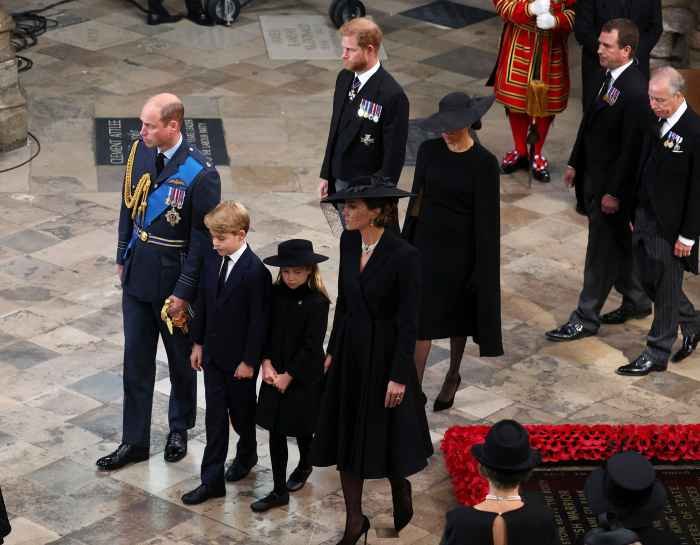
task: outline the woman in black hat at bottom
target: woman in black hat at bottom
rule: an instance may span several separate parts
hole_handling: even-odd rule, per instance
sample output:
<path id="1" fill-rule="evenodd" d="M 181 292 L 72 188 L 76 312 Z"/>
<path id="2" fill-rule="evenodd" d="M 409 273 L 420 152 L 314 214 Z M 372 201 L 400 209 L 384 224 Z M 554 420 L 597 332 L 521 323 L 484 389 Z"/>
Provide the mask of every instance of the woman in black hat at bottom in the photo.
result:
<path id="1" fill-rule="evenodd" d="M 329 258 L 315 253 L 311 242 L 303 239 L 293 239 L 278 244 L 278 254 L 263 260 L 265 264 L 281 268 L 272 291 L 270 328 L 262 359 L 262 380 L 256 414 L 257 424 L 268 431 L 274 488 L 271 493 L 251 504 L 252 511 L 261 512 L 289 503 L 289 494 L 302 488 L 313 470 L 309 454 L 319 408 L 324 368 L 323 342 L 327 327 L 329 299 L 320 275 L 318 264 Z M 288 457 L 287 439 L 296 436 L 300 456 L 298 465 L 287 480 L 286 473 Z"/>
<path id="2" fill-rule="evenodd" d="M 384 226 L 395 212 L 397 199 L 409 195 L 386 180 L 376 177 L 363 177 L 352 181 L 349 187 L 326 198 L 325 202 L 344 202 L 343 211 L 346 229 L 341 236 L 337 303 L 325 364 L 328 369 L 317 430 L 312 447 L 312 457 L 316 466 L 336 465 L 339 470 L 346 508 L 346 523 L 341 545 L 354 544 L 369 531 L 370 522 L 362 512 L 362 492 L 364 479 L 388 478 L 391 484 L 395 530 L 399 531 L 408 524 L 413 514 L 410 482 L 405 478 L 422 470 L 433 451 L 423 404 L 419 401 L 414 356 L 420 280 L 420 266 L 418 251 Z"/>
<path id="3" fill-rule="evenodd" d="M 656 478 L 654 468 L 647 458 L 633 450 L 616 454 L 606 461 L 605 466 L 593 471 L 586 481 L 584 491 L 591 511 L 599 518 L 604 515 L 606 521 L 612 528 L 619 527 L 634 531 L 642 545 L 677 545 L 681 542 L 672 532 L 655 528 L 652 524 L 663 512 L 667 502 L 667 495 L 664 486 Z M 593 536 L 587 535 L 581 543 L 594 543 Z"/>
<path id="4" fill-rule="evenodd" d="M 524 500 L 520 495 L 520 485 L 527 480 L 531 471 L 540 461 L 539 453 L 530 447 L 528 433 L 518 422 L 511 420 L 502 420 L 492 426 L 483 444 L 473 445 L 471 452 L 480 464 L 480 472 L 489 481 L 489 491 L 484 501 L 472 507 L 458 507 L 448 513 L 442 544 L 447 545 L 550 545 L 555 543 L 556 530 L 553 513 L 544 505 Z"/>
<path id="5" fill-rule="evenodd" d="M 501 323 L 500 277 L 500 221 L 499 166 L 497 158 L 472 138 L 471 130 L 482 127 L 480 120 L 493 103 L 494 97 L 472 97 L 456 91 L 441 99 L 438 112 L 420 123 L 426 128 L 443 136 L 422 143 L 418 151 L 412 192 L 416 195 L 409 203 L 402 235 L 420 251 L 422 270 L 423 286 L 416 352 L 417 373 L 421 383 L 433 339 L 450 338 L 450 366 L 439 394 L 434 403 L 435 412 L 451 407 L 460 384 L 460 366 L 467 339 L 470 335 L 479 346 L 481 356 L 499 356 L 503 354 Z"/>

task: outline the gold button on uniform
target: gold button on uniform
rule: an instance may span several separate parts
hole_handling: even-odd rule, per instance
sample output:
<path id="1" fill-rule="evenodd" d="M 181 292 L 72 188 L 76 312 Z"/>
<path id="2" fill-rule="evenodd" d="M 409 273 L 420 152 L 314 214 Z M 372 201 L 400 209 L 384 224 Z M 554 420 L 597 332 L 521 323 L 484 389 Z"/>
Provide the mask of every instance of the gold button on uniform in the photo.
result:
<path id="1" fill-rule="evenodd" d="M 139 235 L 140 240 L 144 242 L 146 242 L 148 239 L 148 233 L 145 231 L 141 231 Z"/>

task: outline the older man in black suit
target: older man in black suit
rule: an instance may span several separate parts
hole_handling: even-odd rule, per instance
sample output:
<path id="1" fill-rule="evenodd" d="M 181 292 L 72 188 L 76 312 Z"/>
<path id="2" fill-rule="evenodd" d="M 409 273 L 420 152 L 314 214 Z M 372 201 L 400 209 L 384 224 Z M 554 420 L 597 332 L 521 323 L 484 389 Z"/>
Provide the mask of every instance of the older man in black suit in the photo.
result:
<path id="1" fill-rule="evenodd" d="M 577 0 L 574 30 L 576 38 L 582 47 L 582 81 L 583 85 L 582 102 L 584 110 L 594 101 L 603 75 L 598 56 L 598 37 L 604 23 L 615 18 L 628 18 L 636 24 L 640 33 L 638 47 L 635 54 L 639 69 L 649 78 L 649 57 L 662 32 L 662 23 L 661 0 Z"/>
<path id="2" fill-rule="evenodd" d="M 683 336 L 683 346 L 670 360 L 674 363 L 684 359 L 694 351 L 700 339 L 700 316 L 682 290 L 683 275 L 685 270 L 698 275 L 698 237 L 700 233 L 700 118 L 687 104 L 684 97 L 685 81 L 679 72 L 668 66 L 655 71 L 649 84 L 649 99 L 656 118 L 646 132 L 639 170 L 638 199 L 634 217 L 634 239 L 636 256 L 640 263 L 643 285 L 654 302 L 654 319 L 648 335 L 646 348 L 638 358 L 617 370 L 618 374 L 636 376 L 645 375 L 653 371 L 665 371 L 680 326 Z"/>
<path id="3" fill-rule="evenodd" d="M 382 38 L 382 31 L 371 19 L 357 18 L 346 22 L 340 29 L 344 69 L 339 73 L 335 88 L 332 117 L 325 155 L 321 171 L 319 191 L 322 198 L 348 187 L 350 180 L 361 176 L 376 174 L 389 179 L 397 185 L 404 163 L 408 129 L 409 102 L 400 84 L 380 65 L 379 54 Z"/>
<path id="4" fill-rule="evenodd" d="M 567 185 L 575 184 L 578 209 L 585 211 L 589 219 L 589 232 L 584 274 L 584 282 L 577 307 L 566 324 L 545 334 L 552 341 L 569 341 L 596 334 L 601 323 L 617 323 L 651 314 L 650 303 L 633 268 L 632 240 L 628 225 L 629 213 L 633 202 L 636 166 L 641 148 L 643 123 L 651 115 L 646 94 L 647 80 L 633 62 L 638 40 L 638 32 L 634 23 L 626 19 L 614 19 L 604 25 L 599 38 L 600 64 L 608 69 L 596 99 L 583 118 L 564 178 Z M 613 286 L 623 295 L 622 307 L 601 317 L 599 313 Z"/>

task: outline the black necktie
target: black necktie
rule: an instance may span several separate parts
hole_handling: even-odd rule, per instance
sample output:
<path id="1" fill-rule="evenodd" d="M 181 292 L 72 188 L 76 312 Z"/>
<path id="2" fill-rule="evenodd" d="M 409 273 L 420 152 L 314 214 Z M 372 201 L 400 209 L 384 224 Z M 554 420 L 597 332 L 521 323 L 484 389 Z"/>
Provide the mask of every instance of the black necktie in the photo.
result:
<path id="1" fill-rule="evenodd" d="M 661 139 L 663 135 L 662 136 L 661 130 L 667 120 L 664 118 L 660 118 L 657 120 L 656 129 L 656 134 L 657 138 Z"/>
<path id="2" fill-rule="evenodd" d="M 158 153 L 156 159 L 156 174 L 158 177 L 164 168 L 165 164 L 165 155 L 162 153 Z"/>
<path id="3" fill-rule="evenodd" d="M 349 91 L 348 96 L 349 100 L 352 101 L 354 100 L 356 95 L 360 88 L 361 84 L 361 83 L 357 75 L 355 75 L 351 88 Z"/>
<path id="4" fill-rule="evenodd" d="M 606 95 L 609 90 L 610 85 L 612 80 L 612 76 L 611 71 L 607 71 L 605 75 L 604 80 L 599 92 L 598 97 L 599 98 L 600 98 Z"/>
<path id="5" fill-rule="evenodd" d="M 217 297 L 223 290 L 226 282 L 226 278 L 228 270 L 229 263 L 232 259 L 228 256 L 224 256 L 223 258 L 217 285 Z"/>

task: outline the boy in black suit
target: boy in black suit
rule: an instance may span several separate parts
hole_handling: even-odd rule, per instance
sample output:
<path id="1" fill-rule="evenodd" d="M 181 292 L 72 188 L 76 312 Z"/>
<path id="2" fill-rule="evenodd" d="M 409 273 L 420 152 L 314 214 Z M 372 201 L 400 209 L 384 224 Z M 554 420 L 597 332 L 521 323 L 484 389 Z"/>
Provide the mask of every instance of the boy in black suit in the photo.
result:
<path id="1" fill-rule="evenodd" d="M 245 477 L 257 462 L 255 424 L 256 380 L 266 333 L 271 289 L 271 274 L 246 243 L 250 220 L 247 210 L 239 203 L 226 200 L 205 216 L 204 222 L 211 234 L 214 251 L 206 257 L 192 328 L 193 347 L 191 357 L 191 366 L 198 371 L 204 370 L 206 405 L 206 428 L 207 442 L 202 461 L 201 475 L 202 485 L 181 497 L 183 502 L 190 505 L 202 503 L 208 499 L 225 495 L 225 480 L 236 481 Z M 229 418 L 239 438 L 236 457 L 224 476 L 224 466 L 228 448 Z"/>

